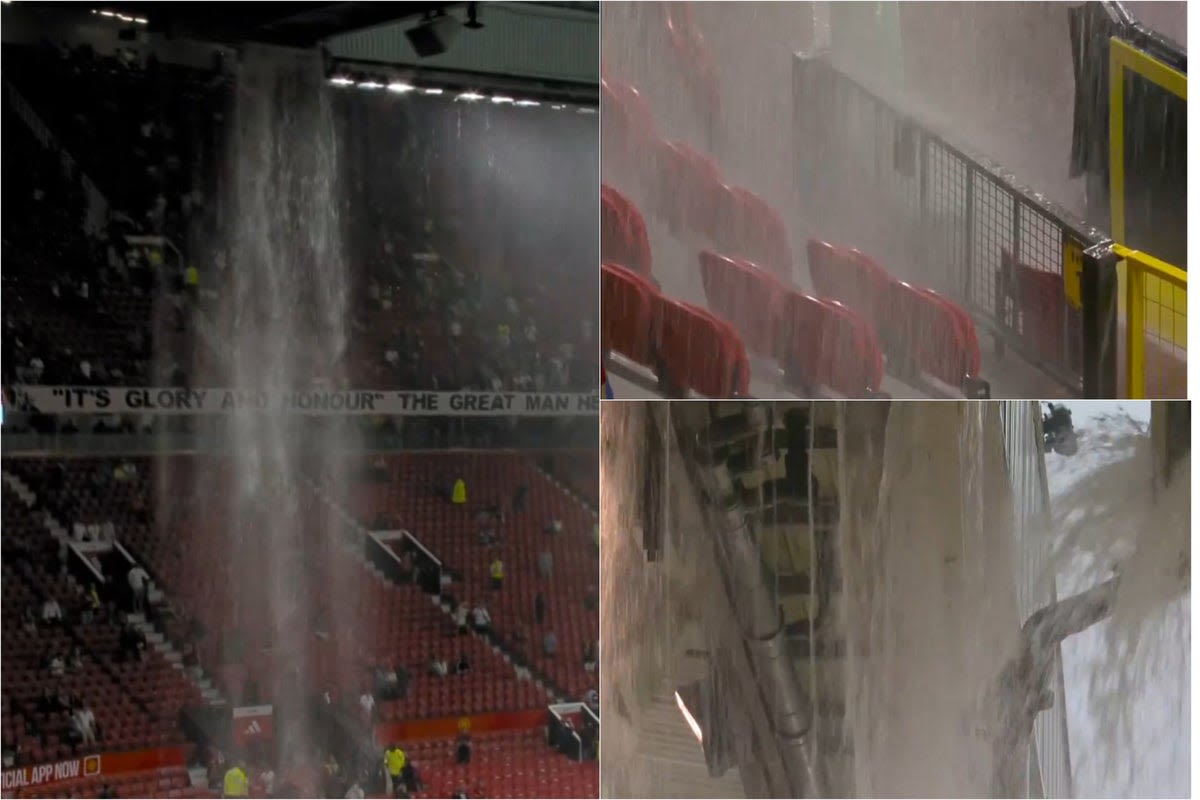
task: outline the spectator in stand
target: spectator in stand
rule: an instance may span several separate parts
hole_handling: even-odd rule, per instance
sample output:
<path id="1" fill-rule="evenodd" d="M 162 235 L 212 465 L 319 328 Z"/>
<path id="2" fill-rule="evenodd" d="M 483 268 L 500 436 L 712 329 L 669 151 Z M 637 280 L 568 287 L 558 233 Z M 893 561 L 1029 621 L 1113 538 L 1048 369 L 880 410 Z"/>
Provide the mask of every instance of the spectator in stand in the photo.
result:
<path id="1" fill-rule="evenodd" d="M 472 612 L 472 626 L 475 632 L 482 634 L 490 632 L 491 626 L 491 617 L 485 605 L 481 604 L 475 607 Z"/>
<path id="2" fill-rule="evenodd" d="M 131 622 L 127 622 L 123 627 L 120 637 L 118 659 L 124 661 L 141 660 L 146 648 L 146 640 L 142 630 Z"/>
<path id="3" fill-rule="evenodd" d="M 97 796 L 99 800 L 114 800 L 117 796 L 116 791 L 112 786 L 107 783 L 102 785 Z"/>
<path id="4" fill-rule="evenodd" d="M 71 671 L 75 671 L 82 668 L 83 664 L 83 656 L 80 648 L 77 644 L 71 650 L 66 663 L 66 668 Z"/>
<path id="5" fill-rule="evenodd" d="M 263 796 L 270 798 L 275 796 L 275 788 L 276 775 L 273 769 L 268 765 L 258 774 Z"/>
<path id="6" fill-rule="evenodd" d="M 546 611 L 546 599 L 543 593 L 539 590 L 535 597 L 535 622 L 540 625 L 544 622 Z"/>
<path id="7" fill-rule="evenodd" d="M 548 548 L 539 553 L 538 558 L 538 570 L 541 577 L 548 580 L 552 576 L 554 564 L 553 554 Z"/>
<path id="8" fill-rule="evenodd" d="M 456 665 L 456 674 L 461 675 L 465 674 L 470 670 L 470 666 L 467 654 L 461 653 Z"/>
<path id="9" fill-rule="evenodd" d="M 593 688 L 587 691 L 584 696 L 584 703 L 594 712 L 599 713 L 600 705 L 599 692 Z"/>
<path id="10" fill-rule="evenodd" d="M 408 765 L 407 755 L 398 743 L 392 743 L 387 749 L 384 754 L 386 793 L 394 797 L 402 797 L 404 772 Z"/>
<path id="11" fill-rule="evenodd" d="M 457 505 L 464 505 L 467 501 L 467 489 L 464 481 L 460 476 L 454 483 L 451 495 L 451 503 Z"/>
<path id="12" fill-rule="evenodd" d="M 249 794 L 249 779 L 243 764 L 240 760 L 227 770 L 224 776 L 222 797 L 227 798 L 247 798 Z"/>
<path id="13" fill-rule="evenodd" d="M 499 590 L 502 588 L 504 579 L 504 566 L 502 560 L 497 557 L 490 563 L 489 571 L 493 590 Z"/>
<path id="14" fill-rule="evenodd" d="M 447 662 L 439 658 L 435 655 L 431 656 L 430 668 L 431 674 L 432 674 L 438 677 L 446 677 L 449 673 Z"/>
<path id="15" fill-rule="evenodd" d="M 63 622 L 63 615 L 61 607 L 55 598 L 49 597 L 43 602 L 41 614 L 41 619 L 44 624 L 51 625 L 61 625 Z"/>
<path id="16" fill-rule="evenodd" d="M 144 612 L 148 591 L 149 576 L 145 569 L 139 564 L 135 564 L 127 574 L 127 579 L 130 589 L 133 608 L 134 613 L 140 614 Z"/>
<path id="17" fill-rule="evenodd" d="M 470 764 L 472 753 L 472 745 L 469 730 L 460 723 L 460 729 L 456 745 L 456 755 L 455 760 L 457 764 Z"/>
<path id="18" fill-rule="evenodd" d="M 370 691 L 365 691 L 360 694 L 359 702 L 365 724 L 369 725 L 373 722 L 374 716 L 375 701 L 374 697 Z"/>
<path id="19" fill-rule="evenodd" d="M 28 634 L 36 634 L 38 629 L 37 624 L 37 615 L 32 607 L 27 606 L 22 613 L 22 629 Z"/>
<path id="20" fill-rule="evenodd" d="M 559 534 L 562 530 L 563 524 L 561 520 L 556 517 L 552 519 L 545 529 L 545 533 L 552 535 Z"/>
<path id="21" fill-rule="evenodd" d="M 543 650 L 545 655 L 552 658 L 556 656 L 558 643 L 556 634 L 552 630 L 546 632 L 543 638 Z"/>
<path id="22" fill-rule="evenodd" d="M 453 618 L 458 631 L 459 635 L 464 635 L 469 632 L 468 621 L 469 613 L 466 601 L 461 601 L 456 608 L 453 614 Z"/>
<path id="23" fill-rule="evenodd" d="M 96 720 L 93 712 L 90 707 L 81 704 L 74 711 L 73 716 L 81 732 L 83 744 L 88 745 L 95 744 L 98 738 Z"/>
<path id="24" fill-rule="evenodd" d="M 324 773 L 322 782 L 323 788 L 323 796 L 336 798 L 343 794 L 342 783 L 342 775 L 340 765 L 334 754 L 330 752 L 324 762 L 323 767 Z"/>
<path id="25" fill-rule="evenodd" d="M 43 655 L 41 661 L 43 668 L 47 670 L 52 677 L 57 678 L 61 678 L 65 671 L 65 662 L 62 656 L 55 652 L 47 650 Z"/>
<path id="26" fill-rule="evenodd" d="M 389 667 L 376 667 L 375 672 L 375 694 L 378 699 L 385 701 L 395 699 L 398 680 L 395 670 Z"/>
<path id="27" fill-rule="evenodd" d="M 595 671 L 597 663 L 597 650 L 594 642 L 589 641 L 585 645 L 583 653 L 583 667 L 586 672 L 591 672 Z"/>
<path id="28" fill-rule="evenodd" d="M 362 800 L 365 796 L 364 791 L 360 782 L 356 780 L 352 782 L 345 795 L 346 800 Z"/>
<path id="29" fill-rule="evenodd" d="M 466 800 L 469 796 L 465 787 L 459 787 L 451 796 L 457 800 Z"/>

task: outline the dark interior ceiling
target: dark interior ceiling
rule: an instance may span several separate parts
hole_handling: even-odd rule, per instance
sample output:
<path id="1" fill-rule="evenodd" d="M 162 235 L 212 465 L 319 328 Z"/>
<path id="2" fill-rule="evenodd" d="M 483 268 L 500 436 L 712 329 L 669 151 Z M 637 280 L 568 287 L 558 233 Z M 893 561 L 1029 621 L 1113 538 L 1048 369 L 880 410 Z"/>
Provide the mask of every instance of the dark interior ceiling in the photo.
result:
<path id="1" fill-rule="evenodd" d="M 55 15 L 85 15 L 95 8 L 148 19 L 148 31 L 171 37 L 226 43 L 255 42 L 287 47 L 308 48 L 329 37 L 386 23 L 419 18 L 426 13 L 467 4 L 460 2 L 233 2 L 216 5 L 206 2 L 127 2 L 123 0 L 99 1 L 93 5 L 38 2 L 21 2 L 22 10 Z M 599 13 L 599 2 L 546 2 L 538 5 Z"/>

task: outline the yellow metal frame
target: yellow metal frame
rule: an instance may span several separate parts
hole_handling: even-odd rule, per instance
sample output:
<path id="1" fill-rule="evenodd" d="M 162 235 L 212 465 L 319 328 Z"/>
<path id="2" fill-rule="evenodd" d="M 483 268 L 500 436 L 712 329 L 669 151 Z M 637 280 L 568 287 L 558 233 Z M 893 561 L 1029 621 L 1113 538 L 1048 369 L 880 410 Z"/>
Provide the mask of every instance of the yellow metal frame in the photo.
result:
<path id="1" fill-rule="evenodd" d="M 1183 309 L 1186 314 L 1187 272 L 1139 251 L 1131 250 L 1121 245 L 1114 245 L 1114 251 L 1128 267 L 1125 296 L 1127 377 L 1127 396 L 1132 399 L 1145 399 L 1145 305 L 1147 298 L 1147 277 L 1154 277 L 1160 291 L 1173 286 L 1175 297 L 1183 297 Z M 1172 325 L 1172 343 L 1186 348 L 1186 324 L 1181 334 L 1177 329 L 1181 326 Z M 1176 304 L 1173 309 L 1181 307 Z"/>
<path id="2" fill-rule="evenodd" d="M 1170 308 L 1187 310 L 1186 272 L 1145 253 L 1119 246 L 1114 249 L 1123 260 L 1118 269 L 1119 291 L 1125 298 L 1124 309 L 1126 318 L 1128 398 L 1142 398 L 1145 392 L 1144 364 L 1146 323 L 1145 302 L 1150 295 L 1161 302 L 1165 294 L 1170 293 Z M 1125 197 L 1124 88 L 1125 70 L 1130 70 L 1187 102 L 1187 76 L 1115 37 L 1110 39 L 1109 67 L 1110 203 L 1112 234 L 1117 243 L 1126 241 L 1125 220 Z M 1172 344 L 1186 348 L 1186 326 L 1172 325 L 1169 337 Z M 1161 321 L 1156 319 L 1150 332 L 1163 336 Z"/>

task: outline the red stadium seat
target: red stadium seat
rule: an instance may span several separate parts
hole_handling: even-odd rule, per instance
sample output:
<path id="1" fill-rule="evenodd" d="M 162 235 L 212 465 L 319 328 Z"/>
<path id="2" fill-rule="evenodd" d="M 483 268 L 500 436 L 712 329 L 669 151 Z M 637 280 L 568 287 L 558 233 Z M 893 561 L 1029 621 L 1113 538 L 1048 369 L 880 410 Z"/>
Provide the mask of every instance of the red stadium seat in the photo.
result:
<path id="1" fill-rule="evenodd" d="M 881 329 L 890 346 L 910 359 L 912 366 L 956 389 L 963 388 L 967 378 L 978 373 L 978 347 L 976 342 L 973 353 L 971 342 L 963 333 L 961 318 L 946 300 L 932 291 L 916 287 L 904 282 L 893 282 L 889 293 L 888 313 Z"/>
<path id="2" fill-rule="evenodd" d="M 735 187 L 724 187 L 720 203 L 721 222 L 718 226 L 718 243 L 724 251 L 759 264 L 786 282 L 791 283 L 793 262 L 786 226 L 777 211 L 760 196 L 746 189 Z"/>
<path id="3" fill-rule="evenodd" d="M 1009 276 L 1018 317 L 1016 324 L 1025 343 L 1036 356 L 1055 364 L 1067 364 L 1071 351 L 1067 343 L 1079 340 L 1081 320 L 1079 314 L 1068 306 L 1061 274 L 1022 263 L 1017 263 L 1009 251 L 1003 250 L 1001 268 L 1002 274 Z"/>
<path id="4" fill-rule="evenodd" d="M 639 91 L 632 86 L 610 78 L 602 79 L 602 141 L 605 169 L 630 180 L 636 180 L 648 174 L 654 161 L 655 123 L 649 105 Z"/>
<path id="5" fill-rule="evenodd" d="M 808 263 L 814 289 L 820 297 L 837 300 L 876 324 L 880 318 L 883 299 L 887 297 L 888 287 L 893 280 L 890 274 L 869 257 L 857 250 L 841 248 L 820 240 L 810 239 L 807 244 Z"/>
<path id="6" fill-rule="evenodd" d="M 681 142 L 659 141 L 656 146 L 656 160 L 655 164 L 657 212 L 660 219 L 664 219 L 673 235 L 693 234 L 711 238 L 717 222 L 717 215 L 723 181 L 720 170 L 713 160 Z"/>
<path id="7" fill-rule="evenodd" d="M 656 313 L 657 289 L 647 280 L 632 270 L 613 264 L 603 264 L 602 269 L 601 343 L 604 353 L 617 352 L 644 366 L 654 368 L 660 333 Z"/>
<path id="8" fill-rule="evenodd" d="M 779 324 L 786 288 L 769 273 L 751 263 L 734 259 L 706 250 L 699 257 L 701 275 L 709 309 L 732 325 L 741 336 L 748 350 L 759 356 L 776 357 L 780 349 Z"/>
<path id="9" fill-rule="evenodd" d="M 658 304 L 662 327 L 658 374 L 668 394 L 684 397 L 690 390 L 711 398 L 723 398 L 748 395 L 750 368 L 744 345 L 733 328 L 707 310 L 679 301 L 662 298 Z"/>
<path id="10" fill-rule="evenodd" d="M 601 200 L 601 258 L 603 263 L 612 263 L 624 266 L 647 277 L 651 275 L 652 265 L 649 242 L 643 217 L 631 201 L 612 187 L 602 183 Z"/>
<path id="11" fill-rule="evenodd" d="M 803 386 L 811 393 L 817 387 L 824 386 L 846 397 L 861 397 L 878 391 L 882 382 L 883 360 L 878 341 L 870 324 L 850 309 L 835 301 L 824 301 L 790 289 L 785 296 L 782 324 L 789 350 L 780 358 L 789 382 Z"/>

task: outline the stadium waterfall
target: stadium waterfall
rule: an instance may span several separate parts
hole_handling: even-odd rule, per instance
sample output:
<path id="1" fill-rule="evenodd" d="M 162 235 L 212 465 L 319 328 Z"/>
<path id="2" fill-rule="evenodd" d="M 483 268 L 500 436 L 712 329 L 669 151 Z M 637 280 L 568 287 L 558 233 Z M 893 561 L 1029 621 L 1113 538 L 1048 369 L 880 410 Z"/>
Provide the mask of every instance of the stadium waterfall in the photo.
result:
<path id="1" fill-rule="evenodd" d="M 1189 459 L 1174 466 L 1170 485 L 1156 485 L 1146 430 L 1086 438 L 1078 457 L 1042 456 L 1039 404 L 845 403 L 837 409 L 837 546 L 843 592 L 825 633 L 845 640 L 844 682 L 825 674 L 826 687 L 845 685 L 845 719 L 839 744 L 816 737 L 815 771 L 848 796 L 1179 796 L 1186 792 L 1189 754 Z M 741 522 L 703 509 L 715 488 L 698 481 L 685 453 L 662 436 L 684 443 L 709 422 L 698 404 L 628 404 L 603 418 L 603 558 L 606 601 L 602 609 L 608 708 L 605 791 L 650 797 L 679 775 L 691 796 L 731 796 L 711 779 L 737 765 L 749 796 L 765 796 L 753 772 L 767 769 L 778 748 L 744 748 L 732 762 L 707 751 L 694 772 L 683 764 L 687 734 L 672 734 L 661 694 L 708 672 L 689 672 L 694 649 L 712 653 L 742 637 L 755 609 L 751 591 L 739 590 L 744 602 L 727 602 L 720 586 L 753 586 L 754 576 L 738 574 Z M 745 743 L 753 727 L 741 700 L 728 702 L 702 722 L 704 749 L 725 734 Z M 842 705 L 830 687 L 814 697 L 815 705 Z M 726 696 L 744 698 L 726 677 Z"/>
<path id="2" fill-rule="evenodd" d="M 329 377 L 346 344 L 348 278 L 340 225 L 339 156 L 332 112 L 318 58 L 252 48 L 243 53 L 233 118 L 232 191 L 225 229 L 231 276 L 219 323 L 231 338 L 233 378 L 238 388 L 274 390 L 298 388 Z M 338 534 L 323 509 L 302 508 L 305 453 L 343 453 L 344 446 L 333 447 L 332 437 L 352 435 L 340 420 L 316 420 L 288 415 L 239 415 L 230 430 L 234 443 L 230 557 L 238 572 L 229 585 L 240 620 L 268 608 L 272 642 L 247 642 L 247 647 L 270 647 L 277 683 L 272 694 L 280 714 L 280 751 L 304 757 L 314 742 L 309 728 L 303 686 L 312 686 L 311 670 L 319 641 L 314 635 L 314 620 L 322 619 L 339 638 L 351 635 L 354 600 L 350 587 L 331 586 L 328 595 L 339 599 L 331 608 L 316 608 L 311 583 L 340 573 L 322 568 Z M 344 638 L 338 651 L 347 659 L 354 650 Z M 322 537 L 322 555 L 312 558 L 315 537 Z M 344 676 L 348 662 L 338 667 Z"/>

